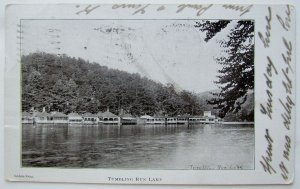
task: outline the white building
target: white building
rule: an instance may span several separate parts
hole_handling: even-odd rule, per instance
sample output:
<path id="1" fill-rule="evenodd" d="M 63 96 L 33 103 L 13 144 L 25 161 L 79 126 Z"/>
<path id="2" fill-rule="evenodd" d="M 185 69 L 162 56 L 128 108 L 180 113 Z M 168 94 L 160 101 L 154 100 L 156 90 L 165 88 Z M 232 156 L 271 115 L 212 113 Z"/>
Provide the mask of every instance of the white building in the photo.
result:
<path id="1" fill-rule="evenodd" d="M 208 117 L 212 116 L 211 111 L 204 111 L 203 114 L 204 117 Z"/>
<path id="2" fill-rule="evenodd" d="M 51 120 L 51 115 L 48 113 L 44 111 L 42 112 L 34 112 L 33 115 L 34 122 L 40 124 L 49 123 L 53 122 Z"/>
<path id="3" fill-rule="evenodd" d="M 74 124 L 74 125 L 78 124 L 79 125 L 83 123 L 83 117 L 77 113 L 71 113 L 69 114 L 68 115 L 68 123 L 72 125 Z"/>
<path id="4" fill-rule="evenodd" d="M 101 119 L 103 124 L 107 124 L 120 125 L 120 117 L 110 112 L 109 111 L 108 109 L 106 112 L 103 112 L 100 119 Z"/>
<path id="5" fill-rule="evenodd" d="M 67 124 L 68 122 L 68 116 L 65 114 L 61 112 L 51 112 L 50 117 L 51 122 L 55 124 Z"/>
<path id="6" fill-rule="evenodd" d="M 166 118 L 162 116 L 154 116 L 156 117 L 152 117 L 148 119 L 147 120 L 146 124 L 153 125 L 159 125 L 166 124 Z"/>
<path id="7" fill-rule="evenodd" d="M 120 116 L 121 120 L 121 124 L 124 125 L 130 125 L 137 124 L 137 119 L 130 114 L 126 113 L 125 113 L 121 115 Z"/>
<path id="8" fill-rule="evenodd" d="M 83 115 L 83 123 L 86 124 L 98 124 L 99 120 L 98 116 L 94 114 L 88 112 L 84 114 Z"/>

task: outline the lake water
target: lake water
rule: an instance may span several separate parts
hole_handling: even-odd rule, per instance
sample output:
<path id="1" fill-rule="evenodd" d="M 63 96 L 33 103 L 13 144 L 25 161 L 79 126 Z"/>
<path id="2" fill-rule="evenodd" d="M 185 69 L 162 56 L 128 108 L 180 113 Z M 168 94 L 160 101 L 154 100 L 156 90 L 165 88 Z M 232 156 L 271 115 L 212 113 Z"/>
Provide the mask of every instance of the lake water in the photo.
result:
<path id="1" fill-rule="evenodd" d="M 22 140 L 22 165 L 26 167 L 55 167 L 90 168 L 108 168 L 131 169 L 254 169 L 254 127 L 242 125 L 219 125 L 221 126 L 207 125 L 181 126 L 151 126 L 147 125 L 123 126 L 79 126 L 73 127 L 49 125 L 38 126 L 30 125 L 23 125 Z"/>

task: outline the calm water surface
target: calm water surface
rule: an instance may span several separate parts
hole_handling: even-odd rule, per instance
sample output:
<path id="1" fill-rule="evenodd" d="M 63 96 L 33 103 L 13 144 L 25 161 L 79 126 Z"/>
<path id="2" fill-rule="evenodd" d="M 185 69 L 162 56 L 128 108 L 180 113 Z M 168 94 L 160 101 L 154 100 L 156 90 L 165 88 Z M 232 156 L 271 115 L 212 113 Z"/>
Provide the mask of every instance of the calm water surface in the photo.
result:
<path id="1" fill-rule="evenodd" d="M 150 126 L 146 125 L 124 126 L 81 126 L 73 127 L 49 125 L 45 126 L 23 125 L 22 140 L 22 164 L 26 167 L 63 167 L 106 168 L 143 169 L 250 169 L 254 169 L 254 127 L 234 125 L 223 125 L 219 126 L 207 125 L 192 126 L 188 129 L 187 126 Z"/>

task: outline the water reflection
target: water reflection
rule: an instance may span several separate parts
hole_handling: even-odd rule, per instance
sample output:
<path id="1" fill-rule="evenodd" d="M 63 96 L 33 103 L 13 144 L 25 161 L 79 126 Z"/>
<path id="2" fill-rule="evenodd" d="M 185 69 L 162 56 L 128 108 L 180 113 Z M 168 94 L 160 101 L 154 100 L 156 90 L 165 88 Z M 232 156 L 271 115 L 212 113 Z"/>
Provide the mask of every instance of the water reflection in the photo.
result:
<path id="1" fill-rule="evenodd" d="M 146 125 L 124 126 L 114 126 L 110 125 L 100 126 L 79 126 L 75 127 L 48 125 L 43 126 L 23 125 L 23 131 L 22 135 L 23 145 L 22 160 L 23 166 L 46 167 L 79 167 L 102 168 L 150 169 L 191 169 L 191 167 L 205 167 L 211 169 L 218 169 L 218 166 L 224 166 L 229 169 L 234 169 L 237 165 L 244 169 L 253 169 L 254 165 L 254 127 L 249 127 L 232 125 L 220 126 L 209 125 L 189 126 L 152 126 Z"/>

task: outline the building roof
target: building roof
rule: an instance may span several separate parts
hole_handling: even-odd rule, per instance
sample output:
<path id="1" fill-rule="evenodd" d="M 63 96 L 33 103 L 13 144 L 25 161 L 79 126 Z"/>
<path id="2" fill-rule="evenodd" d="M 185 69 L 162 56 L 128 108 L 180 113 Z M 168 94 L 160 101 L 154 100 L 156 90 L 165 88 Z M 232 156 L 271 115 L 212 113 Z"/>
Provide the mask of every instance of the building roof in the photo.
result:
<path id="1" fill-rule="evenodd" d="M 209 116 L 204 116 L 202 117 L 211 118 L 216 118 L 216 116 L 215 115 L 211 115 Z"/>
<path id="2" fill-rule="evenodd" d="M 103 113 L 104 112 L 99 111 L 97 114 L 97 116 L 102 117 Z"/>
<path id="3" fill-rule="evenodd" d="M 118 117 L 118 116 L 108 111 L 107 111 L 101 114 L 103 115 L 100 116 L 105 117 Z"/>
<path id="4" fill-rule="evenodd" d="M 124 113 L 126 114 L 122 114 L 120 117 L 123 119 L 127 119 L 132 120 L 137 119 L 130 114 L 128 113 Z"/>
<path id="5" fill-rule="evenodd" d="M 67 115 L 61 112 L 53 112 L 51 115 L 51 117 L 69 117 Z"/>
<path id="6" fill-rule="evenodd" d="M 34 112 L 33 116 L 36 117 L 47 117 L 52 115 L 46 112 Z"/>
<path id="7" fill-rule="evenodd" d="M 32 115 L 30 113 L 26 112 L 22 112 L 22 117 L 31 117 Z"/>
<path id="8" fill-rule="evenodd" d="M 186 118 L 193 117 L 191 115 L 187 114 L 182 114 L 184 115 L 179 115 L 175 117 L 182 118 Z"/>
<path id="9" fill-rule="evenodd" d="M 68 117 L 83 117 L 77 113 L 70 113 L 69 112 Z"/>
<path id="10" fill-rule="evenodd" d="M 148 119 L 152 118 L 152 117 L 148 115 L 144 115 L 139 118 L 144 119 Z"/>
<path id="11" fill-rule="evenodd" d="M 166 116 L 154 116 L 151 118 L 169 118 Z"/>
<path id="12" fill-rule="evenodd" d="M 198 115 L 192 115 L 194 116 L 190 116 L 190 118 L 204 118 L 204 116 Z"/>
<path id="13" fill-rule="evenodd" d="M 133 116 L 131 114 L 127 113 L 123 113 L 123 114 L 119 116 L 121 117 L 131 117 L 132 119 Z"/>
<path id="14" fill-rule="evenodd" d="M 89 112 L 87 112 L 83 114 L 83 117 L 98 117 L 98 116 Z"/>

